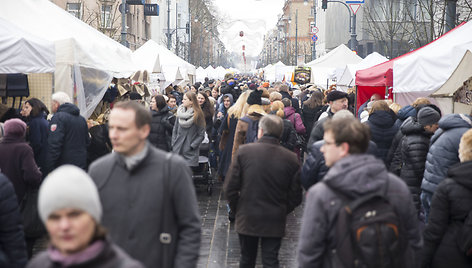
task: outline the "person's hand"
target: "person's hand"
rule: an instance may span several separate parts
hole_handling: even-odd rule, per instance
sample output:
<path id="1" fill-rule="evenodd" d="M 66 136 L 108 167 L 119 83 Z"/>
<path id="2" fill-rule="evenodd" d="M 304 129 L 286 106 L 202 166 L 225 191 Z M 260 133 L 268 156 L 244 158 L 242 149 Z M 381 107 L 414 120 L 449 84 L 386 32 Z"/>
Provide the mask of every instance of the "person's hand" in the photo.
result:
<path id="1" fill-rule="evenodd" d="M 223 116 L 223 114 L 220 110 L 217 114 L 217 118 L 222 118 Z"/>

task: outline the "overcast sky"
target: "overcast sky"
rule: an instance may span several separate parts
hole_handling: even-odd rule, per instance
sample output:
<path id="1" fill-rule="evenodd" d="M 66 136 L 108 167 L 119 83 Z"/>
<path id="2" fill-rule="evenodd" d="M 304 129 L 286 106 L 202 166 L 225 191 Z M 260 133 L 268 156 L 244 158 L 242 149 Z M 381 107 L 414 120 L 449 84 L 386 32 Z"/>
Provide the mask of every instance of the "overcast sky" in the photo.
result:
<path id="1" fill-rule="evenodd" d="M 270 29 L 274 28 L 277 22 L 277 17 L 282 11 L 284 0 L 240 0 L 236 1 L 232 0 L 213 0 L 214 3 L 224 21 L 219 27 L 220 37 L 222 41 L 225 45 L 227 50 L 242 53 L 242 45 L 245 45 L 246 55 L 256 57 L 262 49 L 264 36 Z M 244 31 L 244 37 L 239 36 L 240 31 Z"/>

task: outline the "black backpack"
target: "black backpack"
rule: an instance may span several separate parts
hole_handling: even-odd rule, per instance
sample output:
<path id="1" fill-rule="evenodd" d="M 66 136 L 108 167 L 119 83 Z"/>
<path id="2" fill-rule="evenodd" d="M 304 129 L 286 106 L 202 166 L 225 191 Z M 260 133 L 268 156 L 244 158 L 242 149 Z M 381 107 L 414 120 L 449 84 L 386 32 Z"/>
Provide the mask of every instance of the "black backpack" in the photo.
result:
<path id="1" fill-rule="evenodd" d="M 464 221 L 464 223 L 460 230 L 457 234 L 457 243 L 460 249 L 466 256 L 471 257 L 472 257 L 472 209 L 468 214 Z"/>
<path id="2" fill-rule="evenodd" d="M 253 120 L 249 117 L 247 116 L 245 116 L 240 119 L 248 124 L 248 129 L 246 133 L 246 135 L 245 144 L 252 143 L 257 141 L 257 137 L 259 120 Z"/>
<path id="3" fill-rule="evenodd" d="M 387 199 L 386 195 L 388 188 L 388 180 L 384 188 L 378 192 L 362 196 L 355 199 L 349 199 L 343 194 L 331 187 L 328 187 L 339 197 L 343 200 L 343 204 L 337 215 L 337 221 L 335 226 L 336 236 L 336 244 L 335 253 L 345 268 L 355 267 L 386 268 L 401 267 L 401 257 L 405 246 L 399 218 L 394 208 Z"/>

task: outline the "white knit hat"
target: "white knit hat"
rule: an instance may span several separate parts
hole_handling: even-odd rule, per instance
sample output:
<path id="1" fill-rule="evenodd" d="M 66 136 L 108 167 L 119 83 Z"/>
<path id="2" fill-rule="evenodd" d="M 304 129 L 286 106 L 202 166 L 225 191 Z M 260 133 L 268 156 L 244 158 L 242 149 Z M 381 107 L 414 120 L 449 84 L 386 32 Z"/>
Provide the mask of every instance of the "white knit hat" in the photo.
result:
<path id="1" fill-rule="evenodd" d="M 52 172 L 46 177 L 39 190 L 38 205 L 39 214 L 44 224 L 52 212 L 66 208 L 73 208 L 83 210 L 92 216 L 98 224 L 99 223 L 102 215 L 102 208 L 96 186 L 88 174 L 78 167 L 71 165 L 63 165 Z"/>

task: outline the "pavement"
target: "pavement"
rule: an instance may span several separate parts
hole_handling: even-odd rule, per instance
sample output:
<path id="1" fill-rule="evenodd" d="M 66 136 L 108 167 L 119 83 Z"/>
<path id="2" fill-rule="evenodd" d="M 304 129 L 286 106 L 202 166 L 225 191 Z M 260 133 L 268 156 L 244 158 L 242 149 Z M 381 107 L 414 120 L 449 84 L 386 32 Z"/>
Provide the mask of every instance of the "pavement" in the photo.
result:
<path id="1" fill-rule="evenodd" d="M 200 268 L 206 267 L 210 268 L 233 267 L 239 267 L 239 261 L 240 253 L 238 236 L 234 228 L 234 223 L 229 223 L 226 205 L 226 201 L 223 196 L 221 183 L 216 183 L 213 188 L 213 192 L 211 196 L 208 195 L 205 188 L 197 187 L 197 191 L 198 203 L 202 220 L 202 241 L 198 266 Z M 299 206 L 288 216 L 286 230 L 286 235 L 283 239 L 281 248 L 279 254 L 280 267 L 297 267 L 296 256 L 296 252 L 301 221 L 303 210 L 302 206 Z M 262 267 L 260 256 L 260 248 L 256 267 Z"/>

